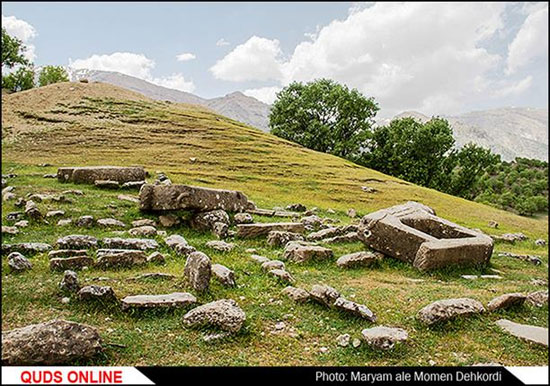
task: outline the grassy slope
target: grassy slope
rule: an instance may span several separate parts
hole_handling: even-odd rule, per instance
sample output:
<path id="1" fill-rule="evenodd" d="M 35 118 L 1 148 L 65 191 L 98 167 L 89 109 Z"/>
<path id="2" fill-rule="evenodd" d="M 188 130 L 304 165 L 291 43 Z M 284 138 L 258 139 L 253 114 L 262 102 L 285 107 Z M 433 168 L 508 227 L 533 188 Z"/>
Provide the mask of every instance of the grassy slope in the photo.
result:
<path id="1" fill-rule="evenodd" d="M 335 338 L 343 332 L 358 338 L 361 329 L 371 325 L 310 304 L 297 306 L 279 294 L 284 286 L 265 276 L 243 250 L 253 247 L 272 259 L 282 251 L 268 247 L 263 240 L 238 241 L 236 250 L 228 254 L 217 253 L 204 247 L 210 236 L 193 232 L 185 228 L 175 228 L 168 233 L 181 233 L 195 246 L 236 271 L 240 287 L 228 290 L 213 282 L 211 293 L 200 298 L 202 302 L 221 297 L 234 297 L 246 311 L 249 320 L 241 334 L 222 344 L 208 345 L 200 340 L 201 331 L 185 330 L 180 323 L 182 311 L 162 313 L 124 314 L 117 310 L 78 304 L 75 300 L 62 306 L 57 285 L 61 275 L 49 273 L 45 254 L 34 257 L 35 270 L 23 275 L 9 275 L 3 260 L 2 321 L 5 329 L 58 317 L 64 317 L 98 326 L 108 342 L 127 344 L 128 349 L 110 348 L 100 362 L 111 364 L 170 364 L 258 365 L 326 364 L 357 365 L 426 364 L 431 358 L 439 364 L 469 364 L 479 361 L 496 361 L 508 364 L 542 364 L 547 362 L 548 350 L 531 346 L 501 333 L 492 322 L 504 316 L 518 322 L 547 326 L 547 309 L 524 308 L 462 321 L 431 329 L 420 326 L 413 317 L 417 310 L 429 302 L 444 297 L 470 296 L 486 302 L 500 293 L 539 290 L 530 283 L 531 278 L 547 278 L 547 249 L 535 246 L 532 240 L 512 246 L 497 244 L 496 249 L 537 254 L 546 262 L 538 268 L 512 259 L 494 257 L 491 266 L 503 272 L 504 280 L 466 281 L 459 274 L 483 272 L 473 269 L 424 275 L 399 262 L 389 260 L 372 269 L 340 271 L 330 262 L 287 266 L 300 285 L 306 288 L 319 281 L 330 284 L 360 302 L 364 302 L 378 314 L 380 324 L 402 326 L 410 331 L 411 344 L 389 354 L 377 354 L 363 346 L 358 349 L 336 347 Z M 152 101 L 140 95 L 108 85 L 66 83 L 2 97 L 2 173 L 16 172 L 18 177 L 10 181 L 21 196 L 29 192 L 57 192 L 74 187 L 85 192 L 85 196 L 74 198 L 74 204 L 40 204 L 45 209 L 63 208 L 73 219 L 83 214 L 119 218 L 127 223 L 142 216 L 133 204 L 117 200 L 118 192 L 104 192 L 88 186 L 63 185 L 40 177 L 63 165 L 144 165 L 149 171 L 163 170 L 174 182 L 241 190 L 262 207 L 283 206 L 294 201 L 319 207 L 324 215 L 329 207 L 337 211 L 335 217 L 349 223 L 344 211 L 354 207 L 361 216 L 376 209 L 414 199 L 431 206 L 442 216 L 461 224 L 493 233 L 524 232 L 532 238 L 547 237 L 547 218 L 529 219 L 416 186 L 331 156 L 306 149 L 197 107 Z M 182 276 L 184 260 L 171 255 L 166 266 L 116 271 L 85 271 L 79 276 L 90 283 L 102 284 L 93 278 L 107 276 L 118 280 L 108 282 L 120 296 L 139 293 L 160 293 L 186 289 L 182 280 L 135 283 L 124 279 L 139 272 L 162 271 Z M 18 236 L 7 236 L 3 242 L 32 241 L 54 242 L 58 236 L 73 233 L 83 233 L 81 229 L 33 224 Z M 270 334 L 272 326 L 281 319 L 299 335 Z M 364 248 L 358 243 L 334 246 L 335 256 Z M 362 192 L 362 184 L 378 189 L 374 195 Z M 111 233 L 94 227 L 88 233 L 101 236 Z M 4 214 L 14 210 L 13 201 L 2 205 Z M 489 219 L 500 223 L 498 231 L 487 228 Z M 321 345 L 331 348 L 328 354 L 319 354 Z M 49 162 L 55 167 L 39 168 L 36 164 Z M 407 278 L 423 278 L 425 282 L 413 283 Z"/>

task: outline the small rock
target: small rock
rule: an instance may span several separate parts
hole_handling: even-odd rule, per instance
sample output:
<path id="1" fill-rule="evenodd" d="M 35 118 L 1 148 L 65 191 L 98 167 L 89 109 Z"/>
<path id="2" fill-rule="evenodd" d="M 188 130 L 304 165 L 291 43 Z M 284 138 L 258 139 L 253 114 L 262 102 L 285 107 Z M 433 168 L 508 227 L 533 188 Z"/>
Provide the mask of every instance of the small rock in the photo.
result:
<path id="1" fill-rule="evenodd" d="M 337 299 L 340 298 L 340 293 L 332 287 L 325 285 L 321 285 L 315 284 L 317 285 L 313 285 L 312 290 L 309 292 L 312 299 L 328 307 L 332 306 Z"/>
<path id="2" fill-rule="evenodd" d="M 98 245 L 98 241 L 95 237 L 87 235 L 70 235 L 57 239 L 57 246 L 62 249 L 81 249 L 96 248 Z"/>
<path id="3" fill-rule="evenodd" d="M 291 283 L 295 281 L 291 274 L 286 271 L 282 269 L 272 269 L 268 271 L 268 274 L 275 277 L 280 280 L 286 282 Z"/>
<path id="4" fill-rule="evenodd" d="M 221 299 L 195 308 L 184 315 L 183 320 L 184 324 L 191 327 L 207 324 L 215 326 L 229 332 L 238 332 L 246 319 L 246 315 L 233 299 Z"/>
<path id="5" fill-rule="evenodd" d="M 285 265 L 284 262 L 277 260 L 269 260 L 261 264 L 261 266 L 262 270 L 267 272 L 268 271 L 275 269 L 279 269 L 283 270 L 285 269 Z"/>
<path id="6" fill-rule="evenodd" d="M 119 302 L 112 288 L 108 286 L 89 285 L 81 288 L 78 293 L 78 296 L 81 301 L 94 301 L 98 300 L 104 302 Z"/>
<path id="7" fill-rule="evenodd" d="M 106 218 L 102 219 L 97 219 L 97 224 L 104 227 L 115 227 L 122 228 L 126 227 L 126 224 L 121 221 L 118 220 L 113 218 Z"/>
<path id="8" fill-rule="evenodd" d="M 495 311 L 521 305 L 526 301 L 527 295 L 519 293 L 508 293 L 510 294 L 505 294 L 497 297 L 493 299 L 488 303 L 487 308 L 490 311 Z"/>
<path id="9" fill-rule="evenodd" d="M 51 258 L 49 262 L 50 270 L 55 271 L 74 270 L 83 269 L 90 266 L 94 265 L 94 261 L 91 257 L 85 256 L 71 256 L 73 257 L 55 258 Z"/>
<path id="10" fill-rule="evenodd" d="M 203 341 L 207 343 L 214 343 L 222 340 L 232 335 L 231 334 L 230 332 L 220 332 L 218 333 L 207 334 L 203 336 Z"/>
<path id="11" fill-rule="evenodd" d="M 250 255 L 251 259 L 258 263 L 262 264 L 269 261 L 271 260 L 266 257 L 254 254 Z"/>
<path id="12" fill-rule="evenodd" d="M 541 327 L 521 324 L 515 323 L 511 321 L 505 319 L 501 319 L 495 323 L 504 330 L 512 335 L 524 340 L 537 344 L 548 347 L 548 328 Z"/>
<path id="13" fill-rule="evenodd" d="M 27 227 L 29 224 L 30 223 L 26 220 L 21 220 L 17 222 L 13 225 L 19 228 Z"/>
<path id="14" fill-rule="evenodd" d="M 395 328 L 383 326 L 378 326 L 371 328 L 362 330 L 362 334 L 363 338 L 371 347 L 383 350 L 388 350 L 393 348 L 397 344 L 405 342 L 408 338 L 408 333 L 404 330 L 400 328 Z"/>
<path id="15" fill-rule="evenodd" d="M 147 262 L 152 263 L 160 264 L 164 264 L 166 260 L 164 255 L 162 253 L 158 252 L 153 252 L 152 254 L 147 257 Z"/>
<path id="16" fill-rule="evenodd" d="M 159 222 L 163 227 L 168 228 L 172 227 L 180 223 L 180 221 L 178 217 L 173 215 L 160 215 L 159 218 Z"/>
<path id="17" fill-rule="evenodd" d="M 47 218 L 52 217 L 61 217 L 65 215 L 65 211 L 61 210 L 52 210 L 47 212 L 46 215 Z"/>
<path id="18" fill-rule="evenodd" d="M 484 312 L 486 310 L 479 301 L 467 298 L 458 298 L 456 299 L 450 299 L 440 300 L 432 303 L 423 308 L 418 312 L 417 317 L 424 324 L 430 325 L 444 321 L 450 320 L 458 316 L 467 316 Z"/>
<path id="19" fill-rule="evenodd" d="M 534 241 L 537 246 L 545 246 L 546 244 L 546 240 L 542 239 L 538 239 Z"/>
<path id="20" fill-rule="evenodd" d="M 361 340 L 356 338 L 354 338 L 352 342 L 352 346 L 355 348 L 358 348 L 361 344 Z"/>
<path id="21" fill-rule="evenodd" d="M 283 294 L 287 296 L 291 299 L 299 303 L 304 303 L 309 300 L 310 296 L 309 292 L 301 288 L 294 287 L 290 286 L 289 286 L 284 289 L 283 288 L 282 294 Z"/>
<path id="22" fill-rule="evenodd" d="M 543 307 L 544 305 L 548 305 L 548 290 L 544 291 L 538 291 L 528 294 L 527 298 L 526 300 L 528 304 L 538 307 Z"/>
<path id="23" fill-rule="evenodd" d="M 341 334 L 343 335 L 339 335 L 336 340 L 338 345 L 342 347 L 346 347 L 349 345 L 351 337 L 349 334 Z"/>
<path id="24" fill-rule="evenodd" d="M 19 229 L 15 226 L 2 226 L 2 234 L 7 234 L 16 235 L 18 232 L 19 234 Z"/>
<path id="25" fill-rule="evenodd" d="M 213 264 L 211 267 L 212 273 L 217 280 L 223 285 L 229 287 L 236 287 L 235 276 L 234 271 L 231 270 L 223 265 L 219 264 Z"/>
<path id="26" fill-rule="evenodd" d="M 96 180 L 95 182 L 94 180 L 94 185 L 99 188 L 106 189 L 117 189 L 121 186 L 120 185 L 117 181 L 107 180 Z"/>
<path id="27" fill-rule="evenodd" d="M 351 253 L 340 257 L 336 262 L 337 266 L 344 268 L 352 268 L 364 266 L 368 266 L 372 264 L 377 261 L 377 255 L 371 252 L 360 251 L 362 252 Z"/>
<path id="28" fill-rule="evenodd" d="M 146 236 L 144 237 L 154 236 L 158 233 L 155 227 L 147 225 L 143 225 L 145 226 L 136 227 L 129 230 L 129 233 L 134 236 Z"/>
<path id="29" fill-rule="evenodd" d="M 93 226 L 94 221 L 94 217 L 92 216 L 87 215 L 79 217 L 75 224 L 77 225 L 75 226 L 89 228 Z"/>
<path id="30" fill-rule="evenodd" d="M 284 254 L 284 258 L 291 260 L 297 263 L 301 263 L 313 260 L 323 260 L 330 259 L 334 256 L 332 250 L 324 247 L 313 245 L 301 245 L 296 242 L 289 242 L 285 248 Z"/>
<path id="31" fill-rule="evenodd" d="M 231 251 L 234 247 L 235 245 L 232 243 L 228 243 L 224 241 L 214 240 L 206 243 L 206 246 L 213 249 L 223 252 L 227 252 Z"/>
<path id="32" fill-rule="evenodd" d="M 137 228 L 138 227 L 147 226 L 156 227 L 156 223 L 154 220 L 150 219 L 141 219 L 137 220 L 131 222 L 132 226 Z"/>
<path id="33" fill-rule="evenodd" d="M 357 215 L 356 211 L 354 209 L 350 209 L 347 211 L 347 215 L 351 218 L 355 218 Z"/>
<path id="34" fill-rule="evenodd" d="M 303 242 L 304 238 L 301 234 L 292 232 L 282 231 L 270 231 L 267 238 L 267 243 L 272 246 L 281 246 L 285 245 L 290 241 L 296 241 L 298 240 Z"/>
<path id="35" fill-rule="evenodd" d="M 59 284 L 60 289 L 64 291 L 71 292 L 78 292 L 80 288 L 80 286 L 76 272 L 75 272 L 71 270 L 65 270 L 64 275 L 60 283 Z"/>
<path id="36" fill-rule="evenodd" d="M 244 212 L 242 213 L 236 213 L 234 216 L 234 220 L 235 224 L 249 224 L 254 222 L 252 215 L 248 213 Z"/>
<path id="37" fill-rule="evenodd" d="M 376 322 L 376 317 L 370 309 L 364 305 L 353 302 L 342 297 L 339 297 L 333 304 L 334 307 L 339 310 L 354 315 L 358 316 L 371 322 Z"/>
<path id="38" fill-rule="evenodd" d="M 492 220 L 488 222 L 488 225 L 489 227 L 497 229 L 499 225 L 498 222 Z"/>
<path id="39" fill-rule="evenodd" d="M 20 253 L 18 252 L 13 252 L 8 255 L 8 265 L 13 272 L 23 272 L 32 269 L 32 263 Z"/>
<path id="40" fill-rule="evenodd" d="M 62 219 L 57 222 L 57 226 L 67 226 L 71 224 L 72 224 L 72 219 Z"/>
<path id="41" fill-rule="evenodd" d="M 141 295 L 127 296 L 121 300 L 122 310 L 125 310 L 133 308 L 168 308 L 185 307 L 196 303 L 197 299 L 192 294 L 177 292 L 175 293 L 156 295 Z"/>

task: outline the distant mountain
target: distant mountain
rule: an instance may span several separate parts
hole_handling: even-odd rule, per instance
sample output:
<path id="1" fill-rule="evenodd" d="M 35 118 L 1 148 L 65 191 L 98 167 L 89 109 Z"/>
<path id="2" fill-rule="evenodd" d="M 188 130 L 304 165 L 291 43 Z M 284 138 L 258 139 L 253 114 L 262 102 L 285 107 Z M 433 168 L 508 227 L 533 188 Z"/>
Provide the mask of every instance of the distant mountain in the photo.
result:
<path id="1" fill-rule="evenodd" d="M 68 69 L 70 81 L 74 81 L 85 78 L 92 82 L 101 82 L 110 84 L 134 91 L 156 100 L 166 100 L 174 102 L 192 104 L 204 106 L 209 108 L 215 112 L 257 128 L 265 132 L 269 131 L 268 126 L 268 119 L 270 106 L 252 97 L 247 96 L 240 92 L 234 92 L 222 97 L 210 99 L 205 99 L 190 93 L 159 86 L 141 79 L 116 72 L 80 69 L 80 70 Z"/>
<path id="2" fill-rule="evenodd" d="M 503 159 L 509 161 L 517 157 L 533 158 L 548 161 L 548 110 L 541 108 L 501 108 L 489 110 L 477 111 L 451 116 L 441 116 L 450 122 L 458 146 L 462 146 L 470 142 L 489 148 L 494 152 L 500 154 Z M 408 111 L 399 114 L 393 118 L 412 117 L 422 122 L 429 120 L 430 116 L 414 111 Z M 380 124 L 387 124 L 391 120 L 385 120 Z"/>

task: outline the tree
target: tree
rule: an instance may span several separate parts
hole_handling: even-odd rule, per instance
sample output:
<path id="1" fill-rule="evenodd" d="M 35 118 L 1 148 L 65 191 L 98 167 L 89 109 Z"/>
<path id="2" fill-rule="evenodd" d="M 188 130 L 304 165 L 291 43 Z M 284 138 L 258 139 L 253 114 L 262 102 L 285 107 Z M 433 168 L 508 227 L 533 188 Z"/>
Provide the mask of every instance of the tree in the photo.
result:
<path id="1" fill-rule="evenodd" d="M 34 79 L 35 75 L 33 67 L 21 67 L 7 75 L 2 76 L 2 88 L 10 90 L 14 92 L 27 90 L 35 87 L 35 83 Z"/>
<path id="2" fill-rule="evenodd" d="M 61 66 L 55 66 L 49 65 L 44 67 L 43 67 L 40 73 L 38 81 L 40 87 L 55 83 L 64 82 L 68 82 L 69 78 L 67 73 L 65 69 Z"/>
<path id="3" fill-rule="evenodd" d="M 356 90 L 327 79 L 320 79 L 304 84 L 295 81 L 277 94 L 277 99 L 271 109 L 269 125 L 272 133 L 280 137 L 300 144 L 311 149 L 328 153 L 350 159 L 357 157 L 360 153 L 361 147 L 369 133 L 374 122 L 374 118 L 379 108 L 372 98 L 367 98 Z"/>
<path id="4" fill-rule="evenodd" d="M 28 60 L 24 57 L 24 52 L 26 51 L 26 47 L 22 44 L 21 40 L 11 36 L 6 32 L 5 28 L 2 28 L 1 48 L 2 54 L 2 69 L 6 68 L 10 69 L 17 65 L 27 65 L 29 64 Z"/>

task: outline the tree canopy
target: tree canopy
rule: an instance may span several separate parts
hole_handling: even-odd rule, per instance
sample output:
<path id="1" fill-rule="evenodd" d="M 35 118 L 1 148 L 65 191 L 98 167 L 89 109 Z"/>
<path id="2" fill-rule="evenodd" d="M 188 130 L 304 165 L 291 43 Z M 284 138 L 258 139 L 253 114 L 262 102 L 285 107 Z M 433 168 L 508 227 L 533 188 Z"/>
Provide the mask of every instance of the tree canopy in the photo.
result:
<path id="1" fill-rule="evenodd" d="M 49 65 L 44 67 L 43 67 L 40 73 L 38 81 L 39 81 L 39 86 L 44 86 L 55 83 L 64 82 L 68 82 L 69 78 L 67 73 L 65 69 L 61 66 L 55 66 Z"/>

